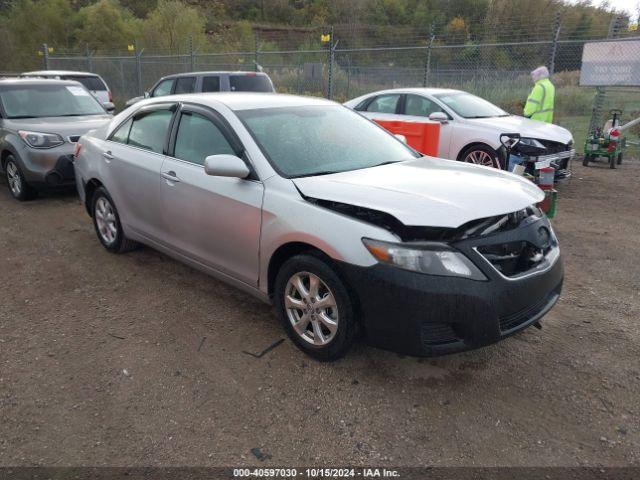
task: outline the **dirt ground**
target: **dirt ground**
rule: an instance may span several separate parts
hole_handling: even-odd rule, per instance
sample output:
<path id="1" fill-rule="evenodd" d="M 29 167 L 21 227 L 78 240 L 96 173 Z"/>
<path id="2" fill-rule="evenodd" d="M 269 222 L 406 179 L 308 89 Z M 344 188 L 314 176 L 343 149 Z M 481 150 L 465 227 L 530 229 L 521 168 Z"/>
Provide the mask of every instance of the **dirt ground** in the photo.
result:
<path id="1" fill-rule="evenodd" d="M 544 318 L 542 332 L 533 328 L 483 350 L 432 359 L 405 357 L 359 344 L 344 360 L 326 365 L 307 358 L 287 340 L 261 358 L 250 357 L 285 336 L 271 309 L 246 295 L 147 248 L 119 256 L 107 253 L 96 239 L 90 220 L 73 194 L 49 195 L 24 204 L 12 200 L 3 181 L 0 186 L 0 465 L 53 465 L 342 466 L 346 465 L 413 466 L 597 466 L 640 465 L 640 188 L 640 161 L 632 161 L 612 171 L 604 163 L 587 168 L 574 163 L 574 178 L 560 190 L 559 214 L 553 222 L 560 238 L 566 269 L 565 289 L 558 305 Z"/>

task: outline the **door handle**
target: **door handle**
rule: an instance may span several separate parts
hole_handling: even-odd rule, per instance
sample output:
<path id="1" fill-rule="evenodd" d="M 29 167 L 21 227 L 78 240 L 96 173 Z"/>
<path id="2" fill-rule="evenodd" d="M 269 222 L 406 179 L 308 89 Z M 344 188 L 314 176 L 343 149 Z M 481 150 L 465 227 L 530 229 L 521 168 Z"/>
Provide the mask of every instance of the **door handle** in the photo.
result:
<path id="1" fill-rule="evenodd" d="M 180 183 L 180 179 L 179 179 L 174 171 L 170 171 L 166 172 L 162 172 L 161 176 L 165 179 L 172 182 L 176 183 Z"/>
<path id="2" fill-rule="evenodd" d="M 103 157 L 108 161 L 110 161 L 114 159 L 114 157 L 111 152 L 112 151 L 106 151 L 102 153 Z"/>

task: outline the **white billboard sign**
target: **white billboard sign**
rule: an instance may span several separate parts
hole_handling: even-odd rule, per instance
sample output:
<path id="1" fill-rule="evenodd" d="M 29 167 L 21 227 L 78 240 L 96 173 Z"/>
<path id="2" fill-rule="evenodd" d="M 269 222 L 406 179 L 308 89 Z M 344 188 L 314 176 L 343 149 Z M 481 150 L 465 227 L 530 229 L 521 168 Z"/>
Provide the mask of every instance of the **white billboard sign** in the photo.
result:
<path id="1" fill-rule="evenodd" d="M 587 86 L 640 86 L 640 40 L 630 40 L 626 41 L 609 41 L 585 43 L 583 52 L 580 85 Z"/>

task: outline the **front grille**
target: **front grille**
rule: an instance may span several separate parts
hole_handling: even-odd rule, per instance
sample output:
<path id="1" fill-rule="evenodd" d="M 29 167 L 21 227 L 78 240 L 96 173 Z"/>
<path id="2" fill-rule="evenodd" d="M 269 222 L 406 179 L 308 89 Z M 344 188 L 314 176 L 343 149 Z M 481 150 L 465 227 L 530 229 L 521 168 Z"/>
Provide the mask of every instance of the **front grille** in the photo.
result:
<path id="1" fill-rule="evenodd" d="M 522 274 L 540 265 L 544 260 L 551 246 L 544 249 L 538 247 L 526 241 L 517 241 L 514 242 L 492 245 L 478 247 L 478 252 L 483 255 L 486 260 L 490 262 L 495 269 L 505 276 L 512 277 Z"/>
<path id="2" fill-rule="evenodd" d="M 553 291 L 536 303 L 518 312 L 500 318 L 499 321 L 500 329 L 502 334 L 506 334 L 513 333 L 515 330 L 524 325 L 544 310 L 558 293 L 557 291 Z"/>
<path id="3" fill-rule="evenodd" d="M 82 135 L 71 135 L 73 136 L 69 136 L 68 138 L 71 143 L 77 143 L 79 140 L 81 136 Z"/>
<path id="4" fill-rule="evenodd" d="M 543 144 L 546 150 L 544 154 L 545 155 L 555 154 L 560 153 L 571 150 L 571 148 L 566 144 L 561 143 L 548 140 L 536 139 L 542 144 Z"/>
<path id="5" fill-rule="evenodd" d="M 437 323 L 428 323 L 424 322 L 421 327 L 421 338 L 423 345 L 430 346 L 440 345 L 457 342 L 461 339 L 456 334 L 451 324 Z"/>

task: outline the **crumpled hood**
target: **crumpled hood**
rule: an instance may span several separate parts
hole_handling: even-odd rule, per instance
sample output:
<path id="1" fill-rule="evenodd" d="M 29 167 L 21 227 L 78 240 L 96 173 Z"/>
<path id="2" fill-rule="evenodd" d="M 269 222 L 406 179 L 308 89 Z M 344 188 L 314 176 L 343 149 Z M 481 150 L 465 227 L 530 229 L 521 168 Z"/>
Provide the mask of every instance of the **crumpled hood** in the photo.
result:
<path id="1" fill-rule="evenodd" d="M 103 126 L 107 124 L 112 120 L 112 116 L 106 114 L 102 115 L 95 115 L 60 117 L 50 117 L 23 119 L 5 120 L 7 127 L 15 131 L 22 130 L 59 134 L 65 138 L 72 135 L 83 135 L 89 131 Z"/>
<path id="2" fill-rule="evenodd" d="M 542 201 L 544 194 L 537 186 L 522 177 L 492 168 L 429 157 L 360 170 L 311 177 L 297 178 L 292 180 L 303 195 L 323 200 L 338 202 L 385 212 L 393 216 L 408 226 L 422 226 L 456 228 L 470 221 L 513 212 Z"/>
<path id="3" fill-rule="evenodd" d="M 469 123 L 489 128 L 493 130 L 498 129 L 505 133 L 518 133 L 523 137 L 541 139 L 559 142 L 566 144 L 573 139 L 571 132 L 564 128 L 557 125 L 530 119 L 519 116 L 513 115 L 506 117 L 497 117 L 478 119 L 471 119 L 465 120 Z"/>

